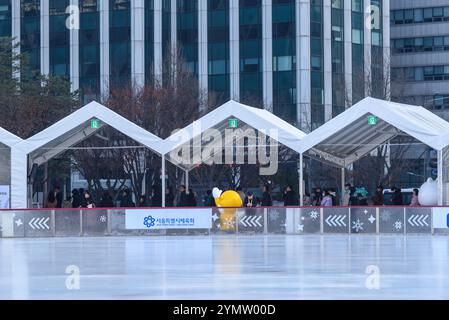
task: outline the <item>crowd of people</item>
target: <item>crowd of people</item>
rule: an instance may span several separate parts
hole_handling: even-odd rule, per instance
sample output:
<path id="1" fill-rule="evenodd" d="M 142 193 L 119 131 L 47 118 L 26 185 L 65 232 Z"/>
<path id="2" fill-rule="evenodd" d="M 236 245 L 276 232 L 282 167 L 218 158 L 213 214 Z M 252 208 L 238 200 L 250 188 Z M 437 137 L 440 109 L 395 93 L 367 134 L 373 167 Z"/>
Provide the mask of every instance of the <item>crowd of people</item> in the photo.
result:
<path id="1" fill-rule="evenodd" d="M 149 195 L 141 195 L 136 204 L 133 199 L 132 192 L 128 189 L 124 189 L 114 199 L 109 192 L 104 192 L 99 202 L 95 203 L 90 192 L 82 188 L 72 190 L 71 196 L 68 196 L 63 202 L 63 196 L 60 187 L 56 186 L 49 194 L 44 204 L 45 208 L 107 208 L 120 207 L 124 208 L 139 207 L 162 207 L 162 195 L 160 186 L 154 185 L 151 189 Z M 384 188 L 379 184 L 374 195 L 368 199 L 366 192 L 361 192 L 349 183 L 345 187 L 341 201 L 334 190 L 324 190 L 319 187 L 313 189 L 311 194 L 306 192 L 303 197 L 304 206 L 324 207 L 339 206 L 366 206 L 370 205 L 379 206 L 385 205 Z M 165 207 L 195 207 L 199 206 L 208 207 L 215 207 L 215 201 L 212 195 L 212 190 L 207 190 L 205 195 L 202 200 L 202 203 L 198 203 L 196 192 L 191 188 L 181 185 L 176 196 L 171 187 L 167 187 L 165 191 Z M 261 197 L 257 197 L 252 191 L 243 192 L 240 188 L 236 190 L 242 199 L 243 207 L 248 208 L 273 206 L 273 200 L 270 184 L 262 186 Z M 287 185 L 282 192 L 283 206 L 300 206 L 299 195 L 291 185 Z M 400 188 L 392 187 L 391 192 L 393 193 L 391 203 L 392 205 L 405 206 L 403 194 Z M 419 189 L 414 189 L 411 201 L 410 206 L 420 206 L 418 198 L 419 193 Z"/>

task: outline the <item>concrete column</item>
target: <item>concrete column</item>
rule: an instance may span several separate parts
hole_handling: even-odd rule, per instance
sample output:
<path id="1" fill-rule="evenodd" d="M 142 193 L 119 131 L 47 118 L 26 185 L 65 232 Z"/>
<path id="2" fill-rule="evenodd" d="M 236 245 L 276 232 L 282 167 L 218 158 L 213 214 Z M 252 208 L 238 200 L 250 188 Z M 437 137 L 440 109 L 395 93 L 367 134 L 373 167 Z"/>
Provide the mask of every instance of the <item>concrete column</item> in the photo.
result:
<path id="1" fill-rule="evenodd" d="M 345 101 L 345 107 L 347 108 L 352 105 L 352 79 L 353 75 L 352 70 L 352 12 L 352 0 L 344 0 L 344 58 L 345 86 L 345 92 L 346 96 Z"/>
<path id="2" fill-rule="evenodd" d="M 153 66 L 154 64 L 154 70 L 153 70 L 156 82 L 162 83 L 162 71 L 163 59 L 162 54 L 163 50 L 162 39 L 162 0 L 155 0 L 154 3 L 154 61 Z"/>
<path id="3" fill-rule="evenodd" d="M 177 1 L 175 0 L 171 0 L 171 47 L 174 53 L 177 49 Z"/>
<path id="4" fill-rule="evenodd" d="M 307 132 L 311 131 L 311 83 L 311 78 L 310 74 L 311 68 L 310 60 L 311 56 L 310 43 L 310 0 L 296 0 L 296 41 L 297 63 L 297 122 L 300 129 Z"/>
<path id="5" fill-rule="evenodd" d="M 264 108 L 273 113 L 273 43 L 272 20 L 272 0 L 262 0 L 262 22 L 263 44 L 263 90 Z"/>
<path id="6" fill-rule="evenodd" d="M 145 85 L 145 17 L 144 0 L 131 0 L 131 76 L 132 82 L 136 87 L 136 89 L 141 88 Z"/>
<path id="7" fill-rule="evenodd" d="M 323 0 L 323 32 L 324 58 L 324 92 L 325 122 L 329 121 L 332 117 L 332 89 L 333 91 L 332 84 L 332 34 L 331 11 L 331 0 Z"/>
<path id="8" fill-rule="evenodd" d="M 79 65 L 80 65 L 79 56 L 79 28 L 74 27 L 70 29 L 70 71 L 71 87 L 71 91 L 73 92 L 79 89 L 80 74 L 80 70 Z M 79 0 L 70 0 L 70 5 L 74 8 L 78 8 Z M 77 13 L 79 14 L 79 8 Z M 70 12 L 71 15 L 74 12 Z"/>
<path id="9" fill-rule="evenodd" d="M 50 72 L 50 41 L 49 18 L 49 0 L 40 0 L 40 45 L 41 49 L 40 55 L 40 59 L 41 75 L 48 75 Z"/>
<path id="10" fill-rule="evenodd" d="M 240 26 L 239 19 L 239 0 L 229 0 L 230 2 L 230 42 L 230 98 L 236 101 L 240 101 L 240 61 L 239 40 L 240 34 L 239 30 Z"/>
<path id="11" fill-rule="evenodd" d="M 199 42 L 198 46 L 199 68 L 199 86 L 201 90 L 208 92 L 208 10 L 208 1 L 199 1 L 198 6 L 198 28 Z M 207 109 L 207 96 L 206 98 L 205 105 L 201 105 L 199 109 L 203 110 Z"/>
<path id="12" fill-rule="evenodd" d="M 12 17 L 12 33 L 11 35 L 13 40 L 12 41 L 13 45 L 19 45 L 14 51 L 15 54 L 20 54 L 21 31 L 21 10 L 20 1 L 13 1 L 11 2 L 12 8 Z M 16 73 L 18 74 L 13 74 L 14 77 L 20 78 L 20 73 Z"/>
<path id="13" fill-rule="evenodd" d="M 371 18 L 371 0 L 364 0 L 364 45 L 365 79 L 365 96 L 369 96 L 372 94 L 371 75 L 371 38 L 372 40 L 371 28 L 367 27 L 371 25 L 367 22 L 369 22 Z"/>
<path id="14" fill-rule="evenodd" d="M 100 64 L 100 87 L 101 95 L 105 97 L 109 94 L 109 80 L 110 76 L 109 51 L 109 1 L 100 1 Z"/>
<path id="15" fill-rule="evenodd" d="M 384 78 L 388 87 L 386 91 L 386 100 L 391 100 L 391 75 L 390 71 L 391 65 L 390 39 L 390 1 L 383 0 L 382 3 L 382 17 L 383 17 L 382 21 L 383 25 L 382 24 L 383 36 L 383 46 L 384 68 Z"/>

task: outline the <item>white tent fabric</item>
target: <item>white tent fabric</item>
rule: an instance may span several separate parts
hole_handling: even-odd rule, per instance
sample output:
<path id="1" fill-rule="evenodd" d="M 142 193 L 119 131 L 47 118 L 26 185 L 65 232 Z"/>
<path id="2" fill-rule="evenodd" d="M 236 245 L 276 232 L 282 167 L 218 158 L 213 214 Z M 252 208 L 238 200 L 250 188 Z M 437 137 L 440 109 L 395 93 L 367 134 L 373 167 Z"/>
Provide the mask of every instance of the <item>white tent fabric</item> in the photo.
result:
<path id="1" fill-rule="evenodd" d="M 109 109 L 95 102 L 89 104 L 27 140 L 23 140 L 0 128 L 0 142 L 11 147 L 11 200 L 12 208 L 27 208 L 27 174 L 30 166 L 34 163 L 39 165 L 95 133 L 99 128 L 91 128 L 88 122 L 92 119 L 97 119 L 121 132 L 132 139 L 162 156 L 162 167 L 164 172 L 166 156 L 170 161 L 169 153 L 199 137 L 209 129 L 216 129 L 221 132 L 229 127 L 227 121 L 232 118 L 240 119 L 243 128 L 252 127 L 300 154 L 300 162 L 303 163 L 303 154 L 307 152 L 313 156 L 318 156 L 343 168 L 400 134 L 404 133 L 437 150 L 439 158 L 439 172 L 442 172 L 442 150 L 449 145 L 449 123 L 422 107 L 401 104 L 370 98 L 366 98 L 308 135 L 268 111 L 247 106 L 231 100 L 164 140 L 152 134 Z M 375 125 L 368 124 L 367 116 L 374 116 L 378 119 Z M 442 178 L 438 186 L 442 191 Z M 303 185 L 300 183 L 301 195 Z M 165 181 L 163 178 L 163 191 Z"/>
<path id="2" fill-rule="evenodd" d="M 300 153 L 305 153 L 313 148 L 330 154 L 341 160 L 344 166 L 349 165 L 402 132 L 431 147 L 436 150 L 442 150 L 445 146 L 442 136 L 449 135 L 449 123 L 423 107 L 402 104 L 371 98 L 366 98 L 312 132 L 299 143 Z M 371 126 L 367 120 L 370 115 L 377 117 L 377 124 Z"/>
<path id="3" fill-rule="evenodd" d="M 13 146 L 23 141 L 22 139 L 6 130 L 0 127 L 0 143 L 1 143 L 11 148 Z"/>
<path id="4" fill-rule="evenodd" d="M 252 107 L 231 100 L 223 105 L 212 111 L 193 123 L 169 137 L 165 139 L 164 154 L 168 154 L 185 144 L 200 136 L 209 129 L 215 129 L 222 131 L 228 127 L 227 120 L 233 118 L 237 119 L 243 122 L 248 126 L 261 132 L 293 150 L 299 152 L 299 146 L 298 142 L 302 140 L 307 134 L 266 110 Z M 202 152 L 199 150 L 194 150 L 194 152 Z"/>
<path id="5" fill-rule="evenodd" d="M 40 164 L 49 160 L 58 154 L 64 151 L 64 148 L 68 148 L 82 141 L 98 130 L 97 128 L 90 128 L 89 120 L 98 119 L 102 123 L 110 126 L 146 147 L 162 155 L 163 140 L 140 127 L 106 107 L 96 102 L 92 102 L 83 107 L 44 130 L 33 136 L 13 146 L 12 151 L 12 189 L 12 195 L 11 202 L 13 208 L 27 208 L 27 188 L 28 154 L 32 158 L 32 162 Z M 43 147 L 46 150 L 38 150 Z"/>

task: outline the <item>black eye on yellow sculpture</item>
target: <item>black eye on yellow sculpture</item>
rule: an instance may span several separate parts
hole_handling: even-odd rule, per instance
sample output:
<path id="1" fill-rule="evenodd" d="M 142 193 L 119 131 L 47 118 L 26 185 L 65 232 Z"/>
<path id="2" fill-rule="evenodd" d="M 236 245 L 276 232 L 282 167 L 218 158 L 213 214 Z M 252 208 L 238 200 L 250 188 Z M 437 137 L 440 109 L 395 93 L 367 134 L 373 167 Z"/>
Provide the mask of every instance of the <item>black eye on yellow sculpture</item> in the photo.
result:
<path id="1" fill-rule="evenodd" d="M 236 191 L 230 190 L 224 192 L 218 188 L 214 188 L 212 194 L 214 198 L 215 202 L 221 213 L 220 218 L 220 229 L 223 231 L 235 231 L 235 215 L 238 208 L 243 206 L 243 202 L 240 196 Z"/>

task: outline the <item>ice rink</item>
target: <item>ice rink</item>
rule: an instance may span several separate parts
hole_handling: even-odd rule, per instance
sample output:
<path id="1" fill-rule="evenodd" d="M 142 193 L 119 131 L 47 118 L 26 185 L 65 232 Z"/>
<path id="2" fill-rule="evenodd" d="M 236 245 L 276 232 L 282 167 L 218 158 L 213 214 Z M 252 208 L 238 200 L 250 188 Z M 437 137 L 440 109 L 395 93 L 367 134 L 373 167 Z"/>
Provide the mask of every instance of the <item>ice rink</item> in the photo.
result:
<path id="1" fill-rule="evenodd" d="M 0 299 L 340 299 L 449 299 L 449 237 L 439 236 L 327 236 L 242 236 L 168 237 L 68 238 L 29 239 L 0 239 Z M 80 275 L 78 290 L 76 276 L 78 269 Z"/>

